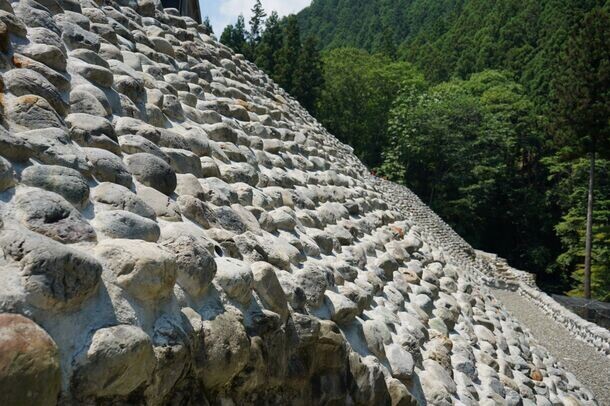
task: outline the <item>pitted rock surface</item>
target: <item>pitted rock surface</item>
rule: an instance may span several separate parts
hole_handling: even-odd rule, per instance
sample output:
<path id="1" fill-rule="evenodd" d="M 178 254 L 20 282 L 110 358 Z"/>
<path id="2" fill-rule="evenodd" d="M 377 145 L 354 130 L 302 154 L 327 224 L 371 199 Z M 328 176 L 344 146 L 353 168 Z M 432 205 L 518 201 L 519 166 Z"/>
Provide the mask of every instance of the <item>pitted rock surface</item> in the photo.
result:
<path id="1" fill-rule="evenodd" d="M 494 280 L 494 269 L 405 188 L 374 178 L 357 158 L 258 68 L 205 34 L 202 26 L 153 0 L 13 0 L 0 0 L 0 345 L 0 403 L 25 405 L 130 404 L 155 405 L 309 405 L 336 404 L 359 405 L 596 404 L 593 394 L 570 373 L 501 305 L 485 285 Z M 597 330 L 586 339 L 603 352 L 610 344 Z M 586 325 L 569 318 L 576 332 Z M 527 295 L 537 296 L 530 285 Z"/>

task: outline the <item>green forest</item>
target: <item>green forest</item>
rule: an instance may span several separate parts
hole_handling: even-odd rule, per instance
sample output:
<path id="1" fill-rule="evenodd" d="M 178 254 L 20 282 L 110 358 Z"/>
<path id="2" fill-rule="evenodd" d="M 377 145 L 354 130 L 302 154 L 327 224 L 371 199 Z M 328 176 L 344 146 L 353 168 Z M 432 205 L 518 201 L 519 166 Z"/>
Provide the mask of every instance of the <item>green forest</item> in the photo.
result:
<path id="1" fill-rule="evenodd" d="M 355 153 L 379 176 L 407 185 L 473 246 L 505 257 L 513 266 L 536 274 L 540 286 L 548 292 L 610 300 L 610 1 L 591 0 L 316 0 L 297 15 L 280 18 L 277 13 L 265 11 L 258 0 L 247 23 L 243 16 L 219 34 L 220 41 L 251 60 L 304 105 L 335 136 L 354 147 Z"/>

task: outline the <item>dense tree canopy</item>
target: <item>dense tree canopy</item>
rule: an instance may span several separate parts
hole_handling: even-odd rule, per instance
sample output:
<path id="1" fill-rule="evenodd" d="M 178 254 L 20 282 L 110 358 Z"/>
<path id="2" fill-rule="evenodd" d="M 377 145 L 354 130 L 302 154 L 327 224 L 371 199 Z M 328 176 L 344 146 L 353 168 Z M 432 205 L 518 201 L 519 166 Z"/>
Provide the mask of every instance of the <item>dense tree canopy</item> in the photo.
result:
<path id="1" fill-rule="evenodd" d="M 401 83 L 409 83 L 420 87 L 424 87 L 424 78 L 407 62 L 393 62 L 389 57 L 379 54 L 371 55 L 367 51 L 350 48 L 332 50 L 324 55 L 323 60 L 325 85 L 317 105 L 317 116 L 328 129 L 340 139 L 354 147 L 356 153 L 365 163 L 374 168 L 381 163 L 381 155 L 386 143 L 386 133 L 388 113 Z"/>
<path id="2" fill-rule="evenodd" d="M 528 270 L 543 266 L 551 259 L 551 253 L 544 249 L 544 239 L 552 239 L 552 226 L 538 209 L 545 206 L 545 192 L 538 187 L 545 180 L 540 161 L 543 155 L 543 141 L 539 118 L 533 114 L 533 105 L 521 86 L 512 80 L 508 72 L 486 71 L 474 75 L 468 81 L 456 80 L 421 91 L 410 85 L 405 86 L 391 110 L 389 124 L 390 147 L 386 151 L 380 173 L 393 180 L 407 184 L 426 202 L 476 246 L 495 252 L 507 252 L 510 260 L 528 265 Z"/>

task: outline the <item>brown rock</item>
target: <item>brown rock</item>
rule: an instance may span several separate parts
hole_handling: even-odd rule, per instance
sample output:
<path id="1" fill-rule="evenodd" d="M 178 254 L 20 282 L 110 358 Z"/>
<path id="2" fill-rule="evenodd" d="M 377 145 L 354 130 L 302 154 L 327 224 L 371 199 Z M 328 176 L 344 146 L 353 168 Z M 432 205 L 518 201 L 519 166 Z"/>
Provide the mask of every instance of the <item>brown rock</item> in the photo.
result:
<path id="1" fill-rule="evenodd" d="M 534 369 L 531 374 L 531 379 L 535 381 L 541 382 L 543 379 L 542 373 L 537 369 Z"/>
<path id="2" fill-rule="evenodd" d="M 0 404 L 5 405 L 35 406 L 52 405 L 57 404 L 57 399 L 60 389 L 60 371 L 58 350 L 52 338 L 40 327 L 32 321 L 20 315 L 4 313 L 0 315 Z"/>

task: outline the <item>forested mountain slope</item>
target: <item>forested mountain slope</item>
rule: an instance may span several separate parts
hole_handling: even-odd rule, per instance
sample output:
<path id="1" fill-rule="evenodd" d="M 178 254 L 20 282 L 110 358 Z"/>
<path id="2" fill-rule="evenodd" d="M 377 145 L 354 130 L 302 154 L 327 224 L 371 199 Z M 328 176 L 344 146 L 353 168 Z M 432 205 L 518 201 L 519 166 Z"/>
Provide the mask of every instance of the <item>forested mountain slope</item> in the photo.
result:
<path id="1" fill-rule="evenodd" d="M 583 11 L 590 10 L 597 2 L 593 0 L 501 0 L 366 0 L 314 0 L 310 6 L 299 13 L 298 18 L 305 35 L 312 34 L 317 35 L 325 48 L 352 46 L 375 52 L 382 51 L 391 44 L 399 48 L 399 55 L 419 66 L 430 80 L 443 81 L 457 74 L 461 77 L 490 68 L 510 69 L 522 76 L 534 91 L 545 93 L 548 83 L 548 69 L 558 52 L 577 16 Z"/>

